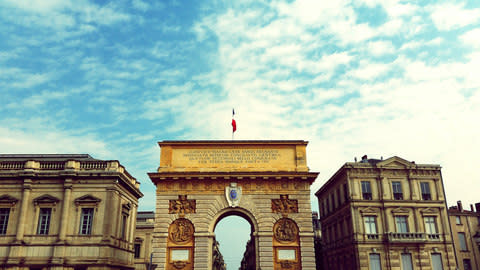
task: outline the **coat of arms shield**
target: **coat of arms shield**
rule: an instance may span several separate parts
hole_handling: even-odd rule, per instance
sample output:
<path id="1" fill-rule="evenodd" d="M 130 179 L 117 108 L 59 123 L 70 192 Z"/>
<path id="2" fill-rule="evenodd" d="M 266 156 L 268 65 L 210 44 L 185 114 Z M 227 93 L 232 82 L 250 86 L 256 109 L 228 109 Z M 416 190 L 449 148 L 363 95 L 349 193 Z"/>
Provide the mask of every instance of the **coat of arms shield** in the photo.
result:
<path id="1" fill-rule="evenodd" d="M 227 201 L 231 207 L 237 207 L 239 204 L 241 198 L 242 192 L 242 191 L 241 187 L 237 186 L 237 183 L 230 183 L 230 186 L 227 186 L 225 190 L 225 193 Z"/>

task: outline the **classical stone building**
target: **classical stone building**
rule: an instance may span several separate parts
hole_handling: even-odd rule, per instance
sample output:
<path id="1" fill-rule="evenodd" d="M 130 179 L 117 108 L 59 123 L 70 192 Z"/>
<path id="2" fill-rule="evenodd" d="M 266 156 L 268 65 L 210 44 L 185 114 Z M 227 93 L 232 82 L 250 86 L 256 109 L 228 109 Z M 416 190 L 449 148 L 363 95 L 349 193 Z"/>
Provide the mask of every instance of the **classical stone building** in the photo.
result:
<path id="1" fill-rule="evenodd" d="M 469 211 L 463 208 L 461 201 L 457 201 L 457 206 L 450 207 L 448 211 L 452 233 L 455 245 L 455 248 L 459 269 L 464 270 L 480 270 L 480 203 L 475 204 L 475 209 L 472 204 Z"/>
<path id="2" fill-rule="evenodd" d="M 139 189 L 139 184 L 117 160 L 97 160 L 88 155 L 0 155 L 0 265 L 7 269 L 61 269 L 133 269 L 134 232 L 138 200 L 142 195 Z"/>
<path id="3" fill-rule="evenodd" d="M 156 186 L 156 205 L 153 250 L 153 262 L 160 269 L 209 270 L 213 267 L 212 255 L 215 238 L 214 230 L 217 223 L 226 216 L 235 215 L 245 218 L 251 224 L 252 246 L 255 257 L 253 269 L 271 270 L 278 269 L 315 269 L 315 260 L 310 199 L 310 186 L 319 173 L 309 172 L 306 161 L 306 141 L 164 141 L 159 143 L 161 148 L 160 165 L 157 171 L 148 175 Z"/>
<path id="4" fill-rule="evenodd" d="M 390 269 L 455 270 L 456 264 L 448 218 L 440 166 L 436 165 L 418 164 L 396 157 L 384 160 L 368 159 L 365 155 L 360 162 L 346 162 L 316 193 L 319 204 L 323 249 L 323 266 L 327 269 Z"/>
<path id="5" fill-rule="evenodd" d="M 155 269 L 155 265 L 151 265 L 151 259 L 153 239 L 153 235 L 155 219 L 155 215 L 153 211 L 139 211 L 137 214 L 137 218 L 135 234 L 134 255 L 135 269 L 142 270 L 146 270 Z"/>

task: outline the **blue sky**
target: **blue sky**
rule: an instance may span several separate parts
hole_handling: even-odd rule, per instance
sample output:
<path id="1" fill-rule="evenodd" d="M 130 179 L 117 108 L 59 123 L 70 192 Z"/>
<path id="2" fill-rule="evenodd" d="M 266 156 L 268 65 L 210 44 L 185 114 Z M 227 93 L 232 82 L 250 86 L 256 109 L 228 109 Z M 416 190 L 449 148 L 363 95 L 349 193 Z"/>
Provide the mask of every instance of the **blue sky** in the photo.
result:
<path id="1" fill-rule="evenodd" d="M 154 188 L 145 173 L 157 170 L 160 150 L 155 142 L 162 140 L 231 139 L 231 108 L 235 107 L 237 124 L 236 139 L 303 139 L 309 141 L 307 161 L 311 170 L 322 173 L 312 188 L 312 194 L 344 163 L 366 154 L 373 158 L 397 156 L 420 163 L 441 164 L 449 205 L 461 199 L 466 204 L 480 201 L 476 189 L 480 176 L 476 159 L 480 151 L 478 118 L 480 114 L 480 3 L 476 1 L 407 1 L 389 0 L 321 1 L 315 0 L 279 1 L 161 1 L 127 0 L 111 1 L 63 0 L 3 0 L 0 4 L 0 153 L 88 153 L 99 159 L 118 159 L 142 184 L 141 210 L 154 209 Z"/>

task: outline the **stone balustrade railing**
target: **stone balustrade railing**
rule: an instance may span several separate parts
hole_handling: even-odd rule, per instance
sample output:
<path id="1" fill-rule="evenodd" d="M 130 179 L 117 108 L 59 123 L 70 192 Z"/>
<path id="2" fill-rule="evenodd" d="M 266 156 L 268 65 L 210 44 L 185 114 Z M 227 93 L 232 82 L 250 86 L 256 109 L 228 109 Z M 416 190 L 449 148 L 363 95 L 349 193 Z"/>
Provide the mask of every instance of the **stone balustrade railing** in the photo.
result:
<path id="1" fill-rule="evenodd" d="M 55 170 L 83 171 L 92 170 L 98 170 L 103 171 L 124 173 L 127 174 L 128 178 L 133 179 L 129 182 L 138 188 L 139 188 L 139 183 L 120 165 L 118 161 L 100 161 L 102 160 L 94 161 L 78 161 L 74 160 L 62 161 L 41 161 L 30 160 L 26 161 L 0 161 L 0 171 L 13 170 L 38 170 L 42 171 Z"/>

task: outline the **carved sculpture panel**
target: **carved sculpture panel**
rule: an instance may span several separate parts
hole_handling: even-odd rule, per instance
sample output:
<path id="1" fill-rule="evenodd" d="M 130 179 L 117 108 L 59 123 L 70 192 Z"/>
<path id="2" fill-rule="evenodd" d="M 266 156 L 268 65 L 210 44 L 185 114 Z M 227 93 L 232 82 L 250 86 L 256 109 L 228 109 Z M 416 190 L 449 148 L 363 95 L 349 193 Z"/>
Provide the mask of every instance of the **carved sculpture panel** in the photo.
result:
<path id="1" fill-rule="evenodd" d="M 194 233 L 194 229 L 193 225 L 189 220 L 182 218 L 176 220 L 170 225 L 169 230 L 169 240 L 176 244 L 184 244 L 190 242 L 193 238 Z"/>
<path id="2" fill-rule="evenodd" d="M 179 195 L 179 198 L 176 200 L 170 200 L 169 203 L 169 213 L 172 214 L 182 214 L 180 215 L 191 213 L 195 213 L 196 211 L 196 201 L 194 200 L 187 200 L 187 196 L 185 195 Z"/>
<path id="3" fill-rule="evenodd" d="M 272 212 L 275 213 L 280 213 L 284 214 L 293 213 L 298 213 L 298 201 L 293 199 L 288 199 L 288 195 L 280 195 L 280 199 L 272 199 L 271 201 L 272 205 Z"/>
<path id="4" fill-rule="evenodd" d="M 286 218 L 282 218 L 276 222 L 273 229 L 274 235 L 275 240 L 276 240 L 281 243 L 293 242 L 297 240 L 298 232 L 298 228 L 294 221 L 290 219 Z"/>

